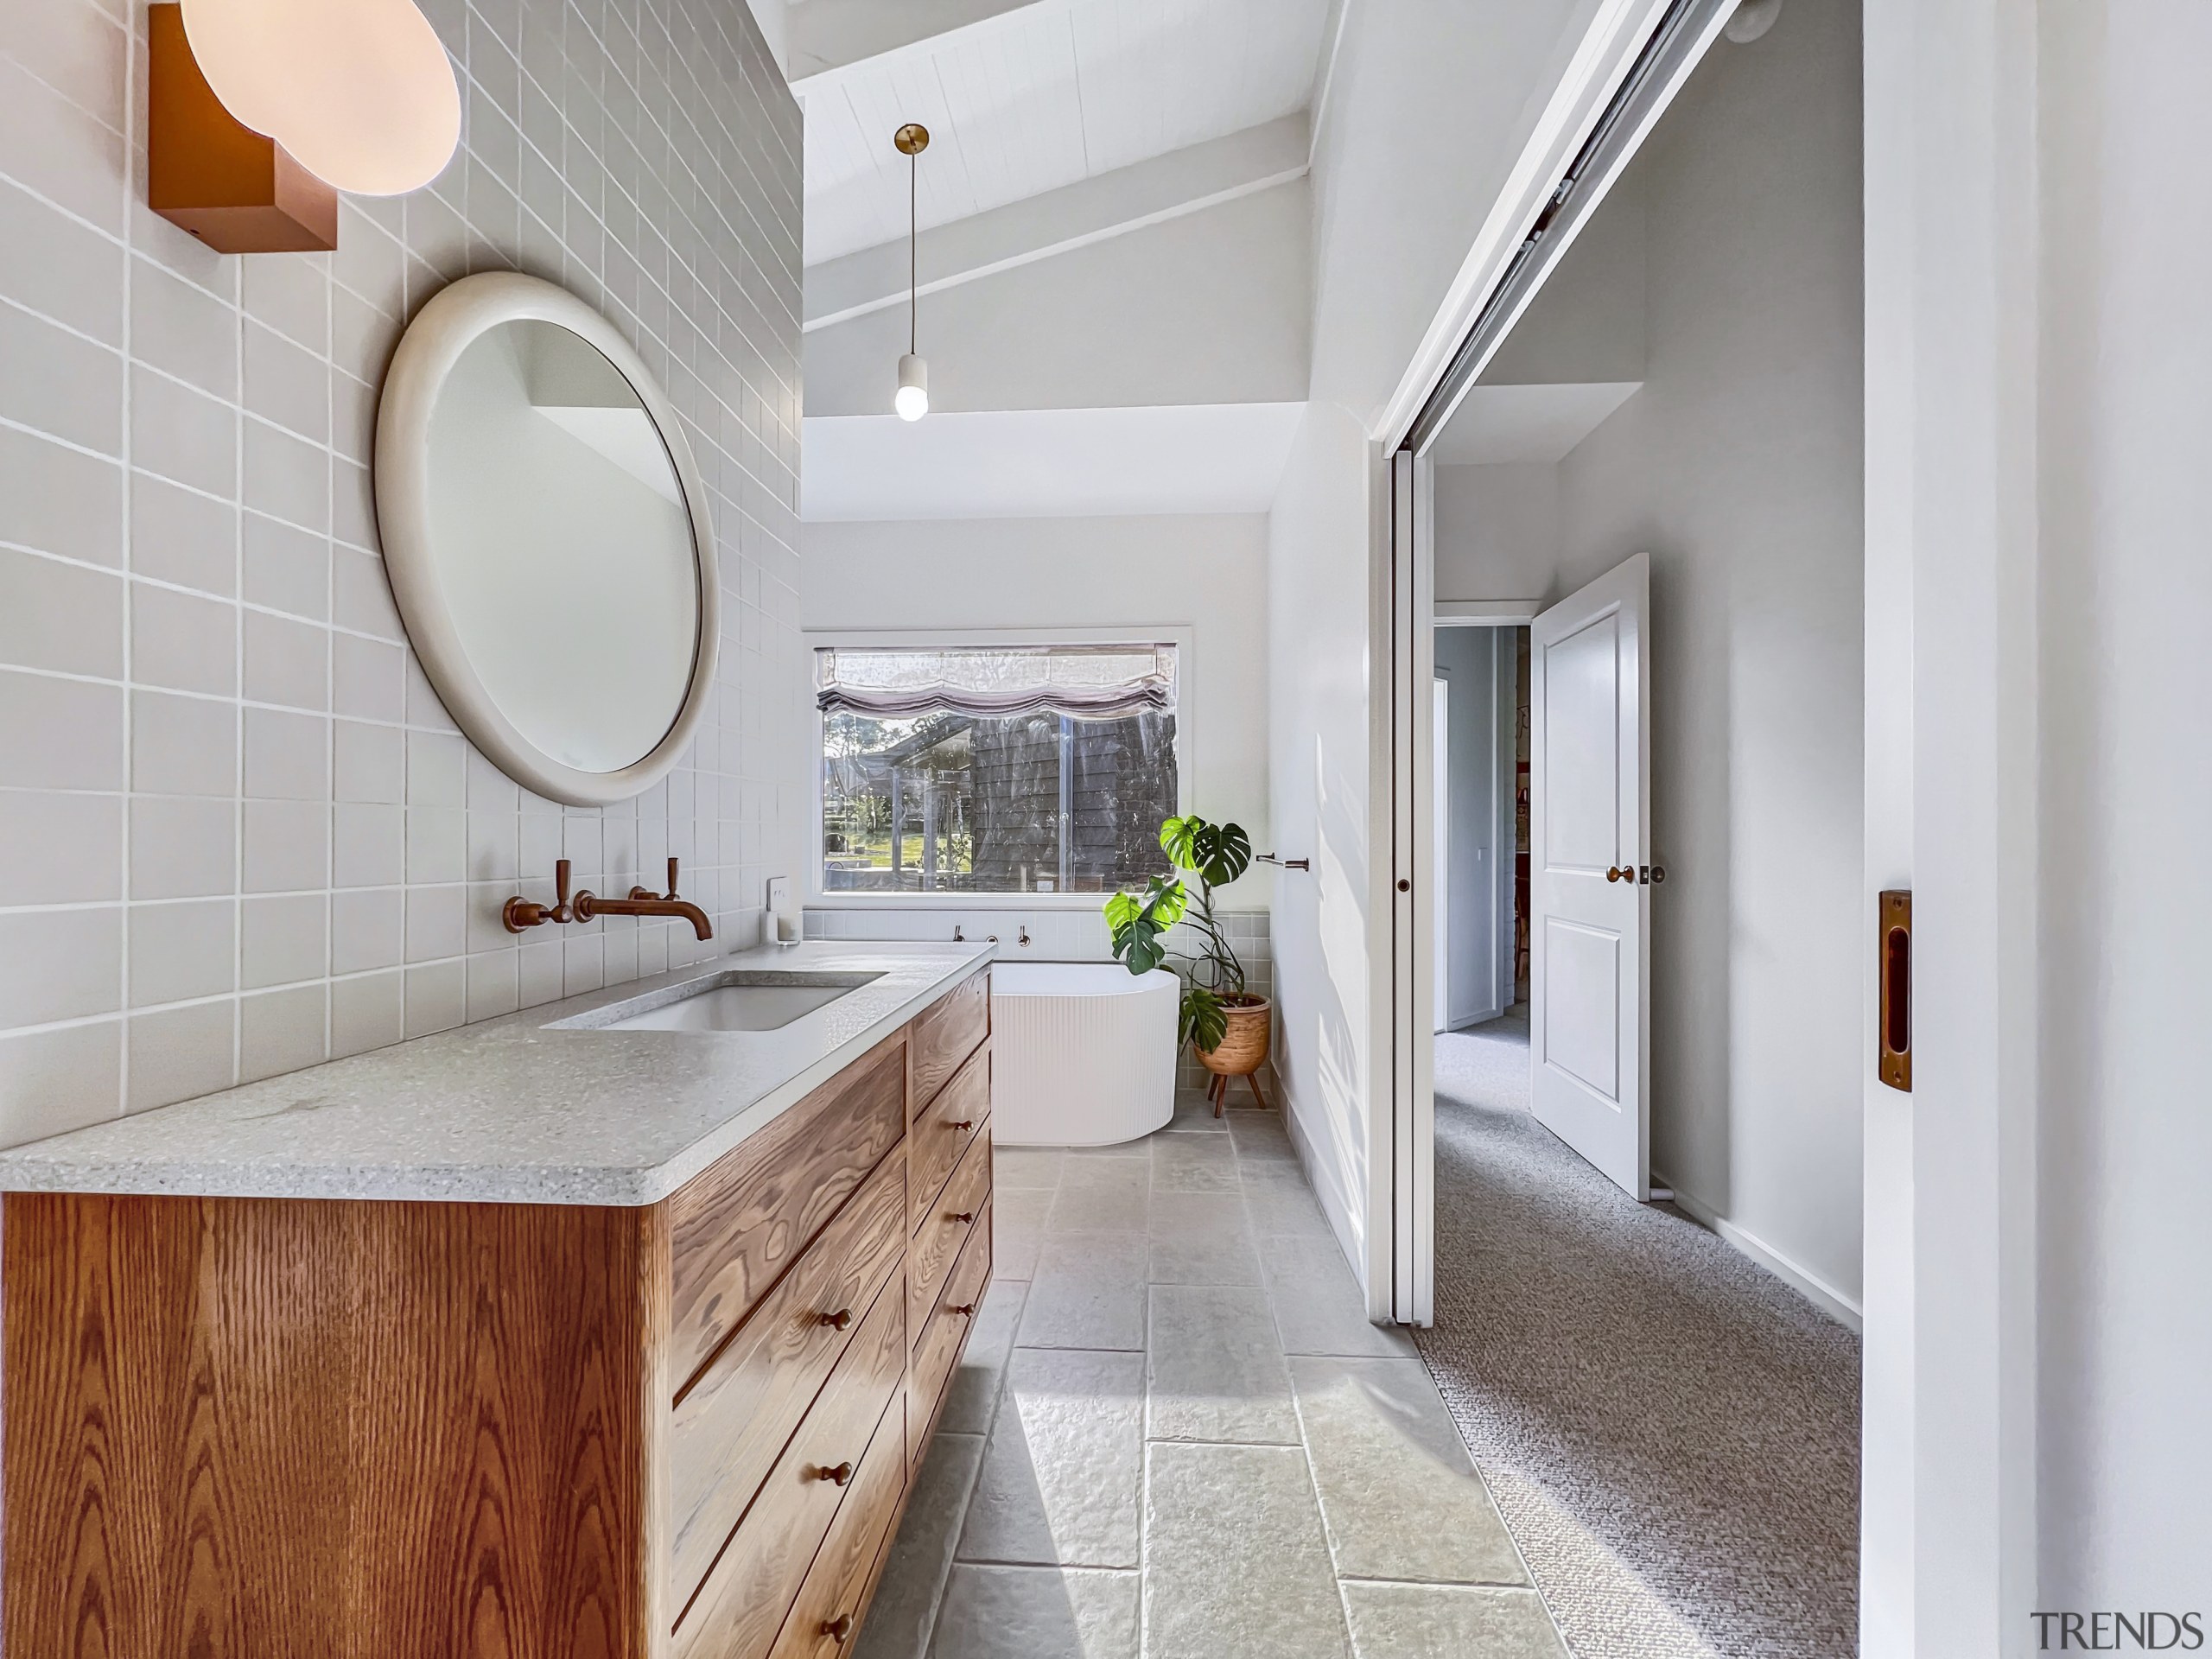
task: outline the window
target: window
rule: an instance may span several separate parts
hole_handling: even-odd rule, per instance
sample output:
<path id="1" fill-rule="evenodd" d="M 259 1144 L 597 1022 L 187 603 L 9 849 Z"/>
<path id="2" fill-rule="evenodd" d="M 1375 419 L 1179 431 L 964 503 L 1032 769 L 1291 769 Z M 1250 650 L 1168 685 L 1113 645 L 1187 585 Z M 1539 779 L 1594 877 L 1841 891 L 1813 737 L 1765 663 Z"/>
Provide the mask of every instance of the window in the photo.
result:
<path id="1" fill-rule="evenodd" d="M 1160 822 L 1179 810 L 1176 645 L 1149 643 L 1007 647 L 835 647 L 816 651 L 816 685 L 822 733 L 821 890 L 826 894 L 1103 893 L 1141 882 L 1167 867 L 1157 841 Z"/>

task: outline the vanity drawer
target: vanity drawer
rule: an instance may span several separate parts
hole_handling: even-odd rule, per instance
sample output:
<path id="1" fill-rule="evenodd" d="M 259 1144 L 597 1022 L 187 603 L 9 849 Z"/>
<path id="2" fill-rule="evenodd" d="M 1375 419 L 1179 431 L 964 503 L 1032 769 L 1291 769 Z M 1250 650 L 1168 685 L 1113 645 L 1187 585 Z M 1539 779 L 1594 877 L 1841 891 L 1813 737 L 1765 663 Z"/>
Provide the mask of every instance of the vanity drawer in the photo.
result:
<path id="1" fill-rule="evenodd" d="M 669 1375 L 678 1390 L 689 1382 L 897 1143 L 906 1130 L 904 1039 L 894 1037 L 837 1075 L 677 1192 L 668 1201 L 671 1231 L 671 1320 Z"/>
<path id="2" fill-rule="evenodd" d="M 702 1580 L 823 1382 L 856 1335 L 855 1324 L 895 1269 L 903 1251 L 906 1216 L 905 1160 L 895 1152 L 880 1162 L 874 1174 L 676 1402 L 670 1429 L 671 1547 L 670 1583 L 675 1605 L 682 1605 Z"/>
<path id="3" fill-rule="evenodd" d="M 884 1412 L 829 1533 L 817 1555 L 772 1651 L 773 1659 L 837 1659 L 851 1652 L 874 1568 L 904 1496 L 908 1460 L 900 1398 L 895 1397 Z"/>
<path id="4" fill-rule="evenodd" d="M 949 1271 L 991 1195 L 990 1132 L 988 1124 L 976 1134 L 943 1192 L 924 1216 L 908 1251 L 909 1327 L 918 1335 L 938 1302 Z"/>
<path id="5" fill-rule="evenodd" d="M 909 1380 L 906 1410 L 909 1459 L 918 1460 L 974 1318 L 974 1313 L 988 1287 L 993 1260 L 992 1210 L 988 1199 L 949 1279 L 943 1302 L 915 1334 L 915 1357 Z"/>
<path id="6" fill-rule="evenodd" d="M 675 1627 L 672 1659 L 760 1659 L 770 1651 L 821 1545 L 849 1490 L 877 1426 L 899 1392 L 906 1353 L 903 1281 L 894 1274 L 877 1298 L 856 1335 L 689 1608 Z M 842 1486 L 828 1478 L 828 1471 L 848 1463 L 853 1467 Z"/>
<path id="7" fill-rule="evenodd" d="M 989 1116 L 992 1048 L 987 1040 L 968 1060 L 925 1109 L 918 1114 L 909 1141 L 909 1197 L 912 1210 L 910 1230 L 918 1230 L 960 1158 Z"/>
<path id="8" fill-rule="evenodd" d="M 989 970 L 986 967 L 934 1003 L 914 1020 L 910 1028 L 912 1055 L 912 1099 L 917 1113 L 927 1105 L 989 1033 Z"/>

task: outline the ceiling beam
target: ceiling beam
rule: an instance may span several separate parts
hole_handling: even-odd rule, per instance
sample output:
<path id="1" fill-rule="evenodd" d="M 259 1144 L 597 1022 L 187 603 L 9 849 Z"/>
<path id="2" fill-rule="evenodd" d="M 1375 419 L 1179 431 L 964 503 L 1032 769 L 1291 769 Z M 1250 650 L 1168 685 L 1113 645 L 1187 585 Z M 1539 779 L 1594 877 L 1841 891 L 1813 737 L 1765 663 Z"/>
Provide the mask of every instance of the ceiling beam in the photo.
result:
<path id="1" fill-rule="evenodd" d="M 1295 180 L 1308 170 L 1308 137 L 1306 117 L 1296 114 L 925 231 L 918 244 L 919 292 L 925 296 L 1090 245 Z M 907 302 L 910 259 L 904 238 L 807 267 L 805 271 L 804 329 L 816 331 Z"/>

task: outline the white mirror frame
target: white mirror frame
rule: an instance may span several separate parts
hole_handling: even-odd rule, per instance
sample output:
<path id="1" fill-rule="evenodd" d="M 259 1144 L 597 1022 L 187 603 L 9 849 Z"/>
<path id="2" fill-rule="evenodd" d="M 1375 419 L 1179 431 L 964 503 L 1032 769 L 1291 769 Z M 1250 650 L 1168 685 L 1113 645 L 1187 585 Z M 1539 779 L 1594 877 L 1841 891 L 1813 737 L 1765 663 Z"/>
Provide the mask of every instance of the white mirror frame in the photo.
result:
<path id="1" fill-rule="evenodd" d="M 719 645 L 719 578 L 705 489 L 673 406 L 638 353 L 605 316 L 556 284 L 518 272 L 471 275 L 450 284 L 426 304 L 402 336 L 380 395 L 374 447 L 374 496 L 385 563 L 410 641 L 433 686 L 462 732 L 508 776 L 538 793 L 572 806 L 604 806 L 640 795 L 670 772 L 701 723 L 714 683 Z M 698 634 L 690 679 L 683 704 L 661 741 L 641 760 L 612 772 L 585 772 L 554 759 L 525 737 L 501 711 L 478 675 L 447 607 L 431 550 L 429 421 L 441 391 L 462 353 L 486 331 L 513 321 L 540 321 L 568 329 L 597 349 L 627 380 L 657 429 L 670 455 L 689 514 L 698 580 Z M 578 626 L 589 626 L 588 602 L 579 595 Z"/>

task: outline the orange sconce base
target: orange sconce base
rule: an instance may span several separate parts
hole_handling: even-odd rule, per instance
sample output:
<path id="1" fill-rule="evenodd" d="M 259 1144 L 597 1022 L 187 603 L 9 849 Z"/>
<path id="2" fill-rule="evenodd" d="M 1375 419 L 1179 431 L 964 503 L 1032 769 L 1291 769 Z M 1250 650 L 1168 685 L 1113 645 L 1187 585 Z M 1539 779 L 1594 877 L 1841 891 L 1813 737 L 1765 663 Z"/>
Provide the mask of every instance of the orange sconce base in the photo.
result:
<path id="1" fill-rule="evenodd" d="M 178 3 L 156 3 L 149 7 L 149 206 L 220 253 L 329 251 L 337 246 L 337 191 L 299 165 L 277 143 L 242 125 L 224 107 L 193 57 Z"/>

